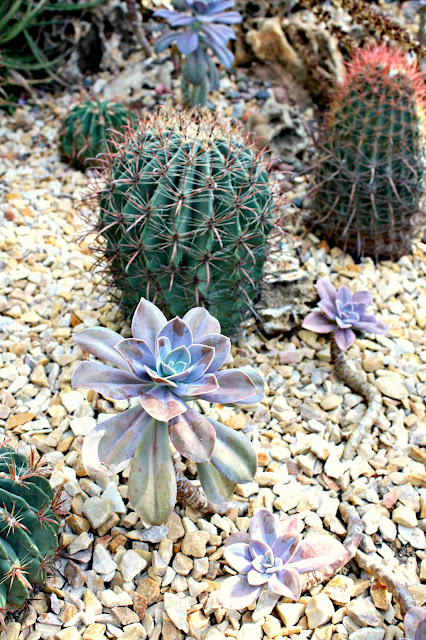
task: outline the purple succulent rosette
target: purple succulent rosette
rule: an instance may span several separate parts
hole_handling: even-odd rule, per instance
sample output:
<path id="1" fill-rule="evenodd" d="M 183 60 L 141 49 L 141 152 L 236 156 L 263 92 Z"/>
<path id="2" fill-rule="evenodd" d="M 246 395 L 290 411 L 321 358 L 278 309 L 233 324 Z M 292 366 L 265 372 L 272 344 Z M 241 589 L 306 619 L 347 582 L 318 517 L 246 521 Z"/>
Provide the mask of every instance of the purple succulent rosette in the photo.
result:
<path id="1" fill-rule="evenodd" d="M 243 17 L 236 11 L 226 11 L 235 5 L 233 0 L 181 0 L 175 3 L 182 11 L 177 11 L 162 9 L 155 12 L 153 16 L 165 18 L 172 28 L 185 28 L 181 33 L 167 32 L 156 41 L 154 47 L 155 51 L 159 53 L 176 41 L 177 47 L 182 54 L 186 56 L 186 73 L 188 81 L 194 84 L 201 84 L 207 72 L 209 72 L 211 88 L 215 88 L 218 81 L 216 70 L 205 50 L 210 47 L 221 63 L 228 69 L 232 66 L 234 59 L 232 52 L 227 47 L 229 40 L 236 37 L 230 25 L 240 23 Z"/>
<path id="2" fill-rule="evenodd" d="M 426 640 L 426 607 L 415 606 L 410 609 L 405 616 L 404 621 L 404 629 L 406 637 L 406 640 Z"/>
<path id="3" fill-rule="evenodd" d="M 240 574 L 229 578 L 223 582 L 219 595 L 219 604 L 226 609 L 242 609 L 252 604 L 260 595 L 265 587 L 272 592 L 296 601 L 300 598 L 302 586 L 300 575 L 319 570 L 328 565 L 345 551 L 340 542 L 328 535 L 313 535 L 303 539 L 297 531 L 300 514 L 295 515 L 281 520 L 266 509 L 261 509 L 251 518 L 248 533 L 235 533 L 226 540 L 223 556 L 230 566 Z"/>
<path id="4" fill-rule="evenodd" d="M 302 327 L 317 333 L 333 333 L 337 345 L 343 351 L 347 350 L 354 342 L 356 337 L 353 328 L 379 334 L 387 333 L 386 325 L 371 315 L 365 313 L 366 309 L 372 304 L 372 295 L 367 291 L 360 291 L 353 293 L 345 286 L 341 286 L 338 291 L 327 279 L 320 279 L 316 285 L 317 291 L 321 299 L 318 305 L 322 311 L 314 311 L 308 314 L 302 323 Z"/>
<path id="5" fill-rule="evenodd" d="M 85 437 L 82 451 L 83 463 L 87 471 L 92 474 L 104 470 L 117 473 L 131 464 L 129 483 L 130 500 L 145 521 L 158 523 L 166 520 L 174 505 L 176 497 L 176 483 L 169 444 L 169 436 L 177 451 L 183 456 L 197 463 L 199 478 L 208 497 L 215 502 L 226 500 L 232 494 L 236 484 L 251 481 L 256 471 L 256 455 L 248 439 L 230 428 L 197 412 L 186 403 L 191 400 L 198 399 L 225 404 L 253 404 L 264 397 L 263 379 L 250 368 L 220 370 L 230 353 L 230 339 L 220 334 L 220 323 L 203 308 L 193 308 L 181 319 L 177 317 L 169 321 L 154 304 L 142 297 L 132 320 L 132 338 L 125 339 L 114 331 L 101 327 L 86 329 L 73 337 L 80 348 L 119 367 L 111 367 L 95 361 L 83 361 L 76 368 L 72 378 L 72 386 L 92 389 L 109 398 L 118 400 L 138 398 L 139 402 L 123 412 L 99 424 Z"/>

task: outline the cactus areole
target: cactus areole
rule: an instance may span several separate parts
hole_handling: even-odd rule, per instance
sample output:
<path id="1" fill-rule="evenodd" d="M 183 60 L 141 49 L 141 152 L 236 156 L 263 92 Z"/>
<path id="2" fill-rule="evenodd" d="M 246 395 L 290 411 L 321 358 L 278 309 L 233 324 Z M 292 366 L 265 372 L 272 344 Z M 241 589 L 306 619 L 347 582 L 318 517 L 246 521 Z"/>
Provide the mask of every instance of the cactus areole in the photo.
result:
<path id="1" fill-rule="evenodd" d="M 321 151 L 322 159 L 317 170 L 313 221 L 318 232 L 356 257 L 390 258 L 395 259 L 410 252 L 412 240 L 424 222 L 421 202 L 424 191 L 424 153 L 426 110 L 424 79 L 414 63 L 408 62 L 403 52 L 392 49 L 387 45 L 366 48 L 358 52 L 348 66 L 347 77 L 331 106 Z"/>
<path id="2" fill-rule="evenodd" d="M 100 262 L 104 263 L 109 283 L 122 292 L 122 304 L 129 314 L 134 312 L 141 295 L 156 303 L 168 316 L 183 315 L 189 307 L 202 306 L 218 319 L 226 332 L 233 331 L 250 312 L 257 297 L 268 247 L 267 237 L 274 225 L 275 204 L 265 165 L 252 143 L 236 129 L 208 114 L 201 115 L 196 112 L 170 115 L 166 112 L 140 120 L 138 129 L 128 128 L 125 134 L 116 138 L 116 150 L 104 156 L 103 187 L 98 191 L 100 210 L 96 232 L 103 237 Z"/>

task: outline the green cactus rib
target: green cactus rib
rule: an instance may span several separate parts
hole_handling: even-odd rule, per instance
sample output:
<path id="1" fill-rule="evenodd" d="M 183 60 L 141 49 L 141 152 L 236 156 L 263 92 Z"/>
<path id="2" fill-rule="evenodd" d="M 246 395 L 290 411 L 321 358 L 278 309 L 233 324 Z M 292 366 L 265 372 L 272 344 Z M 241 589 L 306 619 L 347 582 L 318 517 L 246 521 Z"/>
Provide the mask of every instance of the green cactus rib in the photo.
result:
<path id="1" fill-rule="evenodd" d="M 108 150 L 107 141 L 110 129 L 120 130 L 130 121 L 134 120 L 135 116 L 125 108 L 124 104 L 105 101 L 88 100 L 81 104 L 75 106 L 70 112 L 65 121 L 60 134 L 60 146 L 63 157 L 76 168 L 83 169 L 97 164 L 96 156 Z"/>
<path id="2" fill-rule="evenodd" d="M 151 128 L 143 123 L 118 145 L 118 150 L 106 161 L 106 186 L 100 193 L 100 213 L 96 231 L 104 237 L 100 261 L 105 265 L 109 282 L 122 293 L 122 303 L 125 310 L 132 314 L 141 296 L 147 297 L 172 316 L 183 315 L 192 306 L 203 306 L 219 319 L 225 331 L 232 331 L 249 314 L 258 293 L 268 246 L 267 237 L 274 224 L 274 199 L 265 167 L 251 146 L 215 130 L 213 126 L 199 125 L 192 136 L 186 134 L 192 123 L 188 121 L 187 132 L 165 127 Z"/>
<path id="3" fill-rule="evenodd" d="M 362 54 L 350 69 L 347 82 L 332 107 L 322 146 L 322 158 L 317 169 L 313 221 L 321 234 L 356 257 L 395 258 L 410 252 L 413 238 L 420 228 L 424 218 L 420 206 L 424 183 L 424 168 L 421 112 L 424 108 L 419 98 L 418 79 L 414 72 L 404 72 L 399 54 L 383 47 Z"/>
<path id="4" fill-rule="evenodd" d="M 0 449 L 0 609 L 4 610 L 22 606 L 30 596 L 32 585 L 43 585 L 47 575 L 53 564 L 55 552 L 58 546 L 58 536 L 59 522 L 54 511 L 52 502 L 54 494 L 47 479 L 41 476 L 40 472 L 31 467 L 26 457 L 3 445 Z"/>

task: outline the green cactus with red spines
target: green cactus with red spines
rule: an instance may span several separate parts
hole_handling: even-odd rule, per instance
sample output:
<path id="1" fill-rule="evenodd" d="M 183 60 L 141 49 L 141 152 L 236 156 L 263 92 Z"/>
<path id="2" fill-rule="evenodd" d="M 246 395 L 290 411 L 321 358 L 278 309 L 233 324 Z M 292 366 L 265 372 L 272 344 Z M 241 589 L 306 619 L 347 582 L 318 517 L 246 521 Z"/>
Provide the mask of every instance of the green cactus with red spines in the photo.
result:
<path id="1" fill-rule="evenodd" d="M 424 215 L 421 210 L 424 181 L 424 151 L 426 110 L 424 81 L 415 64 L 408 62 L 403 52 L 392 49 L 387 45 L 368 47 L 356 53 L 349 65 L 346 79 L 331 105 L 321 150 L 322 158 L 317 168 L 313 220 L 319 233 L 358 258 L 366 255 L 376 258 L 396 258 L 409 252 L 413 238 L 421 226 Z"/>
<path id="2" fill-rule="evenodd" d="M 62 156 L 74 167 L 83 170 L 97 163 L 96 156 L 108 150 L 106 141 L 109 137 L 109 129 L 120 130 L 127 124 L 128 120 L 135 121 L 135 116 L 123 104 L 106 101 L 89 100 L 73 107 L 64 122 L 60 135 L 60 144 Z"/>
<path id="3" fill-rule="evenodd" d="M 45 466 L 36 461 L 33 453 L 28 457 L 6 446 L 3 442 L 0 446 L 0 622 L 4 628 L 3 613 L 21 607 L 31 596 L 33 585 L 43 585 L 48 573 L 52 573 L 58 545 L 58 532 L 60 521 L 58 517 L 59 507 L 58 496 L 54 494 L 48 481 L 44 476 L 47 470 Z"/>
<path id="4" fill-rule="evenodd" d="M 116 141 L 116 150 L 104 156 L 103 173 L 105 181 L 98 192 L 100 211 L 96 232 L 106 240 L 101 246 L 100 262 L 105 265 L 109 282 L 122 293 L 122 303 L 126 311 L 132 314 L 142 294 L 171 316 L 182 315 L 192 306 L 203 306 L 218 318 L 225 331 L 232 331 L 249 313 L 257 296 L 268 248 L 268 235 L 273 227 L 276 207 L 266 167 L 254 145 L 236 129 L 212 116 L 188 112 L 184 114 L 161 114 L 141 120 L 137 128 L 130 129 Z"/>

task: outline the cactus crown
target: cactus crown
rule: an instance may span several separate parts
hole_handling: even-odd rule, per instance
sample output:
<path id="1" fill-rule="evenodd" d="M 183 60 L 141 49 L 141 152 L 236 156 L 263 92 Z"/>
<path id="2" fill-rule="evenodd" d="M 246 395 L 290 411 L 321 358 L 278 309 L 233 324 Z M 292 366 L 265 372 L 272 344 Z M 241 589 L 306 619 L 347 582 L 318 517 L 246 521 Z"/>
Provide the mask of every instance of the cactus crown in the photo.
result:
<path id="1" fill-rule="evenodd" d="M 425 132 L 425 113 L 424 82 L 415 65 L 408 62 L 403 53 L 382 45 L 367 48 L 357 53 L 349 65 L 346 81 L 337 94 L 330 110 L 323 142 L 323 156 L 317 171 L 314 220 L 326 237 L 344 244 L 344 248 L 357 257 L 364 255 L 395 258 L 410 251 L 412 240 L 420 226 L 422 217 L 420 203 L 423 191 L 424 165 L 422 140 Z"/>
<path id="2" fill-rule="evenodd" d="M 58 531 L 60 522 L 58 516 L 60 508 L 58 497 L 54 493 L 44 475 L 49 469 L 35 460 L 33 451 L 28 457 L 11 449 L 4 442 L 0 444 L 0 610 L 4 611 L 22 606 L 29 597 L 34 585 L 43 585 L 48 573 L 52 573 L 58 544 Z"/>
<path id="3" fill-rule="evenodd" d="M 109 136 L 109 129 L 120 130 L 129 120 L 134 120 L 134 115 L 126 109 L 123 104 L 105 101 L 89 100 L 72 108 L 65 121 L 60 134 L 60 146 L 63 157 L 75 167 L 83 170 L 89 166 L 97 164 L 96 156 L 107 150 L 106 140 Z"/>
<path id="4" fill-rule="evenodd" d="M 163 112 L 140 120 L 138 128 L 128 128 L 122 136 L 116 136 L 115 149 L 104 156 L 102 174 L 105 181 L 96 193 L 100 201 L 100 212 L 95 231 L 106 241 L 99 245 L 101 263 L 106 266 L 108 281 L 117 289 L 123 291 L 122 304 L 129 313 L 134 311 L 141 295 L 158 304 L 166 314 L 182 316 L 192 306 L 203 306 L 217 317 L 226 331 L 233 330 L 250 311 L 257 295 L 267 251 L 267 237 L 274 225 L 275 204 L 265 165 L 252 143 L 236 128 L 210 115 L 193 112 L 178 114 Z"/>

